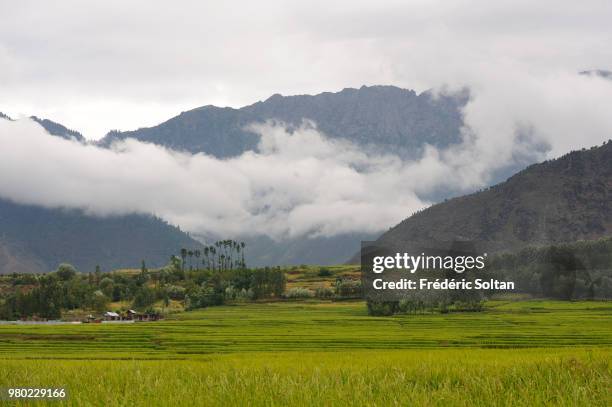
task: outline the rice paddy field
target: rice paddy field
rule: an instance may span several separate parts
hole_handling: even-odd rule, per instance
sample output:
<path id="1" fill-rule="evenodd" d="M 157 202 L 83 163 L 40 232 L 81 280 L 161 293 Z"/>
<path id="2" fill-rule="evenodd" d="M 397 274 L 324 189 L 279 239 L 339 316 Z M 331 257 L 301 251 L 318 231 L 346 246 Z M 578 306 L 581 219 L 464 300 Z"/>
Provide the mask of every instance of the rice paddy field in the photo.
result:
<path id="1" fill-rule="evenodd" d="M 0 387 L 65 387 L 69 393 L 66 401 L 4 402 L 19 405 L 91 405 L 95 406 L 170 405 L 374 405 L 504 406 L 525 405 L 610 406 L 612 402 L 612 302 L 491 301 L 484 312 L 369 317 L 362 302 L 280 302 L 213 307 L 200 311 L 180 313 L 162 322 L 123 324 L 38 325 L 0 325 Z"/>

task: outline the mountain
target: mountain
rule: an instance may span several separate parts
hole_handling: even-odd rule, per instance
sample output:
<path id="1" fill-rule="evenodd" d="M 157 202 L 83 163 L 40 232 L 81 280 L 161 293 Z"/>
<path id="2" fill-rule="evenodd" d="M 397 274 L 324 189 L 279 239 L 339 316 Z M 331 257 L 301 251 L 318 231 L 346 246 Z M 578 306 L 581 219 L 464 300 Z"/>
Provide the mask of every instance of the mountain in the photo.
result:
<path id="1" fill-rule="evenodd" d="M 66 262 L 73 264 L 79 270 L 85 272 L 94 271 L 97 264 L 104 270 L 140 267 L 141 260 L 145 260 L 149 267 L 158 267 L 166 264 L 172 254 L 178 254 L 182 247 L 195 248 L 201 245 L 179 229 L 155 217 L 148 215 L 135 215 L 104 217 L 89 216 L 78 210 L 51 209 L 14 203 L 0 198 L 0 273 L 25 272 L 46 272 L 54 270 L 59 263 Z"/>
<path id="2" fill-rule="evenodd" d="M 437 95 L 432 92 L 417 93 L 413 91 L 392 86 L 364 86 L 358 89 L 348 88 L 336 93 L 328 92 L 315 95 L 282 96 L 277 94 L 263 101 L 237 109 L 205 106 L 185 112 L 157 126 L 124 132 L 114 131 L 107 134 L 98 144 L 107 147 L 116 141 L 131 138 L 193 153 L 203 152 L 221 158 L 231 157 L 257 148 L 258 137 L 244 129 L 248 124 L 270 120 L 283 121 L 291 127 L 298 126 L 305 118 L 314 121 L 322 132 L 331 138 L 349 140 L 365 148 L 394 153 L 406 159 L 419 157 L 426 144 L 442 148 L 461 141 L 462 109 L 469 100 L 469 93 L 465 91 L 449 95 Z M 361 240 L 371 240 L 376 237 L 370 234 L 348 234 L 327 238 L 294 238 L 276 242 L 264 236 L 248 238 L 237 236 L 220 236 L 246 241 L 249 247 L 247 261 L 252 265 L 297 264 L 308 263 L 330 264 L 343 261 L 356 251 Z M 54 135 L 80 140 L 79 134 L 51 121 L 33 118 Z M 535 160 L 531 157 L 517 157 L 517 164 L 492 175 L 494 180 L 504 179 Z M 421 199 L 437 202 L 452 195 L 454 191 L 438 191 Z"/>
<path id="3" fill-rule="evenodd" d="M 80 142 L 85 144 L 86 141 L 82 134 L 76 131 L 69 129 L 62 125 L 56 122 L 52 121 L 48 119 L 42 119 L 35 116 L 30 116 L 30 119 L 34 121 L 43 127 L 48 133 L 52 135 L 61 137 L 69 140 L 72 139 Z M 0 119 L 13 120 L 13 119 L 4 113 L 0 112 Z"/>
<path id="4" fill-rule="evenodd" d="M 348 88 L 336 93 L 326 92 L 316 95 L 283 96 L 276 94 L 265 100 L 238 109 L 204 106 L 185 112 L 157 126 L 124 132 L 111 131 L 98 144 L 107 147 L 115 141 L 131 138 L 193 153 L 204 152 L 219 158 L 236 156 L 246 151 L 255 150 L 259 141 L 258 136 L 245 130 L 245 126 L 270 120 L 282 121 L 290 127 L 299 126 L 304 119 L 312 120 L 327 137 L 346 139 L 361 146 L 384 152 L 392 152 L 406 158 L 417 158 L 426 143 L 441 148 L 461 141 L 460 129 L 463 124 L 461 109 L 468 102 L 469 94 L 465 91 L 452 95 L 436 95 L 431 92 L 420 93 L 392 86 L 363 86 L 358 89 Z M 342 262 L 359 248 L 360 241 L 376 238 L 371 234 L 347 234 L 329 238 L 296 238 L 276 242 L 264 236 L 253 238 L 237 238 L 248 243 L 249 264 L 257 265 L 314 263 L 327 264 Z"/>
<path id="5" fill-rule="evenodd" d="M 35 116 L 31 116 L 30 118 L 42 126 L 48 133 L 52 135 L 61 137 L 69 140 L 72 139 L 84 143 L 86 141 L 82 134 L 76 131 L 71 130 L 60 124 L 55 122 L 48 119 L 41 119 Z"/>
<path id="6" fill-rule="evenodd" d="M 66 262 L 73 264 L 79 271 L 93 271 L 98 264 L 104 270 L 138 267 L 143 259 L 151 267 L 158 267 L 166 264 L 172 254 L 177 254 L 182 247 L 195 248 L 202 245 L 184 232 L 160 219 L 149 215 L 135 215 L 100 217 L 90 216 L 79 210 L 53 209 L 19 204 L 0 198 L 0 274 L 16 272 L 47 272 L 55 269 L 59 263 Z M 34 117 L 30 118 L 45 128 L 50 135 L 86 142 L 81 134 L 53 121 Z M 0 113 L 0 119 L 11 119 L 7 116 Z"/>
<path id="7" fill-rule="evenodd" d="M 594 69 L 596 70 L 591 70 L 581 71 L 579 75 L 596 76 L 607 79 L 612 79 L 612 71 L 600 69 Z"/>
<path id="8" fill-rule="evenodd" d="M 257 266 L 276 265 L 297 265 L 304 264 L 321 265 L 340 264 L 360 249 L 361 240 L 375 240 L 381 234 L 351 233 L 338 235 L 331 237 L 324 237 L 292 239 L 287 239 L 276 241 L 264 236 L 243 239 L 246 243 L 246 253 L 248 264 Z"/>
<path id="9" fill-rule="evenodd" d="M 450 241 L 458 239 L 482 242 L 483 248 L 490 251 L 501 251 L 512 250 L 530 245 L 543 245 L 592 239 L 612 235 L 612 140 L 603 145 L 586 150 L 572 152 L 557 159 L 530 166 L 504 182 L 482 191 L 434 205 L 406 219 L 382 235 L 377 241 L 391 245 L 400 244 L 410 247 L 426 246 L 428 241 Z"/>
<path id="10" fill-rule="evenodd" d="M 112 131 L 99 144 L 107 147 L 115 141 L 131 137 L 140 140 L 194 153 L 203 152 L 221 158 L 236 156 L 246 151 L 256 149 L 258 137 L 244 129 L 247 124 L 269 120 L 282 121 L 291 127 L 299 125 L 304 119 L 312 120 L 327 137 L 346 139 L 363 147 L 368 147 L 376 151 L 392 152 L 405 159 L 419 158 L 426 143 L 442 149 L 461 141 L 462 109 L 469 100 L 469 94 L 467 90 L 450 95 L 437 95 L 429 91 L 418 94 L 414 91 L 391 86 L 363 86 L 358 89 L 348 88 L 336 93 L 327 92 L 316 95 L 283 96 L 276 94 L 265 100 L 239 109 L 205 106 L 185 112 L 157 126 L 124 132 Z M 277 243 L 265 237 L 246 239 L 255 253 L 250 264 L 295 264 L 316 262 L 327 264 L 339 262 L 349 257 L 361 240 L 372 240 L 372 235 L 352 234 L 326 238 L 296 238 Z M 533 155 L 516 158 L 516 162 L 491 174 L 491 184 L 505 179 L 535 161 L 539 148 L 534 147 Z M 456 191 L 440 190 L 419 198 L 433 202 L 439 202 L 454 195 Z M 332 246 L 335 250 L 323 250 Z"/>
<path id="11" fill-rule="evenodd" d="M 258 137 L 244 129 L 245 125 L 270 120 L 279 120 L 291 126 L 298 126 L 304 118 L 314 121 L 322 132 L 331 138 L 344 138 L 363 146 L 371 146 L 384 150 L 388 149 L 405 157 L 417 157 L 426 142 L 441 148 L 460 141 L 460 129 L 463 124 L 461 110 L 470 97 L 467 91 L 452 95 L 435 95 L 429 91 L 417 94 L 413 91 L 391 86 L 364 86 L 358 89 L 348 88 L 336 93 L 327 92 L 316 95 L 283 96 L 276 94 L 264 101 L 237 109 L 225 107 L 206 106 L 187 111 L 157 126 L 124 132 L 112 131 L 100 141 L 100 145 L 108 146 L 114 141 L 131 138 L 193 153 L 204 152 L 219 158 L 231 157 L 256 148 Z"/>

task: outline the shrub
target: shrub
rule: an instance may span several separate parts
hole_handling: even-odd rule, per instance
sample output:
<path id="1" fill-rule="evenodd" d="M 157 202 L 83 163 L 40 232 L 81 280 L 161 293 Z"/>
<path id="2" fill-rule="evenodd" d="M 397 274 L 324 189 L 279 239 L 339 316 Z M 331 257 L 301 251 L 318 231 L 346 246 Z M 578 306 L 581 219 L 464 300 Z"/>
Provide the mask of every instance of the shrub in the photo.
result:
<path id="1" fill-rule="evenodd" d="M 318 276 L 321 277 L 327 277 L 332 275 L 332 272 L 327 268 L 320 268 L 318 272 Z"/>
<path id="2" fill-rule="evenodd" d="M 199 287 L 189 293 L 185 298 L 185 306 L 188 310 L 200 308 L 204 308 L 209 306 L 218 305 L 222 305 L 224 302 L 224 298 L 223 294 L 217 292 L 211 287 Z"/>
<path id="3" fill-rule="evenodd" d="M 144 286 L 139 288 L 134 297 L 133 303 L 133 307 L 137 309 L 142 309 L 150 306 L 154 304 L 156 300 L 156 294 L 154 290 L 148 287 Z"/>
<path id="4" fill-rule="evenodd" d="M 243 288 L 239 291 L 236 292 L 235 300 L 238 301 L 243 302 L 251 300 L 253 300 L 254 296 L 253 290 L 249 289 L 247 290 Z"/>
<path id="5" fill-rule="evenodd" d="M 185 298 L 185 294 L 186 290 L 184 287 L 174 285 L 170 285 L 166 287 L 166 291 L 169 298 L 173 300 L 182 300 Z"/>
<path id="6" fill-rule="evenodd" d="M 357 280 L 346 279 L 336 280 L 336 294 L 341 297 L 356 297 L 362 295 L 362 288 L 361 281 Z"/>
<path id="7" fill-rule="evenodd" d="M 96 290 L 93 294 L 91 301 L 91 308 L 99 312 L 103 312 L 107 307 L 109 300 L 109 298 L 105 296 L 103 292 L 100 290 Z"/>
<path id="8" fill-rule="evenodd" d="M 315 297 L 323 299 L 325 299 L 331 298 L 335 296 L 334 290 L 328 287 L 317 287 L 315 291 Z"/>
<path id="9" fill-rule="evenodd" d="M 399 304 L 397 301 L 382 301 L 378 302 L 372 301 L 368 301 L 367 306 L 368 314 L 374 316 L 389 316 L 397 313 Z"/>
<path id="10" fill-rule="evenodd" d="M 291 299 L 307 298 L 311 298 L 314 297 L 314 292 L 308 289 L 299 287 L 289 289 L 285 294 L 285 297 Z"/>

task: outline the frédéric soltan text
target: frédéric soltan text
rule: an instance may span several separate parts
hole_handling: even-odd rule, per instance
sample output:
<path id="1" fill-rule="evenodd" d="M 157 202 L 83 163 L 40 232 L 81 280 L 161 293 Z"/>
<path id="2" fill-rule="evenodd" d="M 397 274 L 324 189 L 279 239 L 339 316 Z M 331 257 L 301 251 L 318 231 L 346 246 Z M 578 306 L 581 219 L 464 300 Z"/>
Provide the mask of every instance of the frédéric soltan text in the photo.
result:
<path id="1" fill-rule="evenodd" d="M 452 270 L 459 274 L 468 271 L 483 271 L 485 267 L 486 253 L 479 256 L 435 256 L 422 254 L 416 256 L 405 253 L 397 253 L 393 256 L 377 256 L 373 257 L 372 272 L 378 275 L 386 270 L 400 271 L 404 270 L 412 274 L 420 270 Z M 511 281 L 501 281 L 494 279 L 485 279 L 477 278 L 473 280 L 448 278 L 421 278 L 417 280 L 405 278 L 394 281 L 384 281 L 381 277 L 372 281 L 373 288 L 377 290 L 504 290 L 514 290 L 515 284 Z"/>
<path id="2" fill-rule="evenodd" d="M 483 279 L 476 279 L 472 282 L 465 279 L 458 280 L 452 279 L 436 279 L 434 280 L 423 278 L 418 281 L 406 279 L 402 279 L 398 281 L 385 281 L 382 279 L 375 279 L 372 284 L 374 289 L 381 290 L 469 290 L 475 289 L 490 290 L 514 290 L 514 282 L 506 281 L 501 281 L 494 279 L 485 280 Z"/>

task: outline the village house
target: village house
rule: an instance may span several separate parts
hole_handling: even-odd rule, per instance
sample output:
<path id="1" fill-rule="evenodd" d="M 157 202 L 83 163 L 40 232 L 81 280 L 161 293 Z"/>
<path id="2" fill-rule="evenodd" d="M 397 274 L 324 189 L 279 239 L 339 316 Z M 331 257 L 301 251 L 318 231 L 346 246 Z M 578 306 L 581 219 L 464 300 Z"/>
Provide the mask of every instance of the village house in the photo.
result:
<path id="1" fill-rule="evenodd" d="M 119 314 L 115 312 L 110 311 L 106 311 L 103 316 L 106 321 L 117 321 L 121 320 L 121 318 Z"/>

